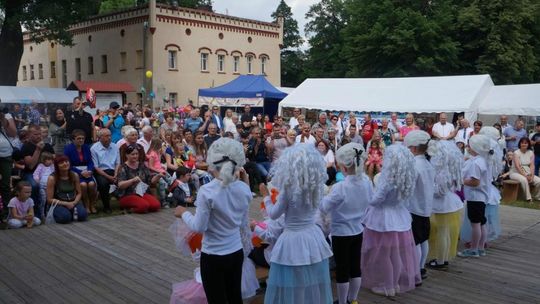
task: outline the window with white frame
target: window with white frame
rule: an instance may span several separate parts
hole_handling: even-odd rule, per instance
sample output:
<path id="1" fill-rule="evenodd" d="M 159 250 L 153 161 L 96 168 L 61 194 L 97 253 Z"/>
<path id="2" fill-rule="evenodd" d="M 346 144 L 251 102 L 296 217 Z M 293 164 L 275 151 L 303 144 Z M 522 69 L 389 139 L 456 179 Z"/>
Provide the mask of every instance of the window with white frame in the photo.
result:
<path id="1" fill-rule="evenodd" d="M 208 71 L 208 53 L 201 53 L 201 60 L 200 65 L 201 71 Z"/>
<path id="2" fill-rule="evenodd" d="M 225 68 L 225 55 L 218 55 L 218 72 L 224 72 Z"/>
<path id="3" fill-rule="evenodd" d="M 79 81 L 82 79 L 81 76 L 81 62 L 80 58 L 76 58 L 75 61 L 75 70 L 76 80 L 80 80 Z"/>
<path id="4" fill-rule="evenodd" d="M 127 69 L 127 52 L 120 52 L 120 71 L 126 71 Z"/>
<path id="5" fill-rule="evenodd" d="M 171 70 L 176 70 L 177 68 L 177 51 L 175 50 L 169 50 L 168 53 L 168 68 Z"/>
<path id="6" fill-rule="evenodd" d="M 178 94 L 175 92 L 170 92 L 169 95 L 169 105 L 176 105 L 177 98 Z"/>
<path id="7" fill-rule="evenodd" d="M 27 79 L 27 68 L 28 67 L 24 66 L 22 68 L 23 77 L 23 81 L 26 81 Z"/>
<path id="8" fill-rule="evenodd" d="M 253 56 L 249 55 L 246 57 L 247 61 L 247 73 L 249 74 L 253 74 L 252 63 L 253 65 Z"/>
<path id="9" fill-rule="evenodd" d="M 30 64 L 30 80 L 34 80 L 35 79 L 34 70 L 34 65 L 32 64 Z"/>
<path id="10" fill-rule="evenodd" d="M 261 57 L 261 73 L 262 75 L 266 75 L 266 71 L 267 63 L 268 58 L 266 56 L 262 56 L 264 57 Z"/>
<path id="11" fill-rule="evenodd" d="M 240 57 L 238 56 L 234 56 L 233 59 L 234 59 L 233 70 L 234 73 L 239 73 L 240 67 Z"/>
<path id="12" fill-rule="evenodd" d="M 56 78 L 56 63 L 55 61 L 51 61 L 50 64 L 50 78 Z"/>

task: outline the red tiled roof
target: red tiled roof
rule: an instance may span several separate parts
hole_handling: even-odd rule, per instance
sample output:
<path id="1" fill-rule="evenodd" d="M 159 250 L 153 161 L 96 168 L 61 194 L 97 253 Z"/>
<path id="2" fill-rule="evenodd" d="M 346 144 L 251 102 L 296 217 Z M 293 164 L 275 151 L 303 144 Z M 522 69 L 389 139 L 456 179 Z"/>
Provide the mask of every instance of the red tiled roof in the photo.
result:
<path id="1" fill-rule="evenodd" d="M 96 92 L 135 92 L 134 88 L 131 84 L 127 83 L 113 82 L 88 81 L 73 81 L 68 87 L 68 89 L 76 89 L 79 91 L 86 91 L 91 88 Z"/>

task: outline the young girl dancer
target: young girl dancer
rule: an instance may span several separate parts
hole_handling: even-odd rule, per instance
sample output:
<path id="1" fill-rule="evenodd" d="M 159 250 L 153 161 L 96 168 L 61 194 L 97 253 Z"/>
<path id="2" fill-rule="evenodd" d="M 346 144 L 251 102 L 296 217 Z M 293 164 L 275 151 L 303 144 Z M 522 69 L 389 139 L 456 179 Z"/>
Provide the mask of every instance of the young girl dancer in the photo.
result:
<path id="1" fill-rule="evenodd" d="M 208 152 L 207 160 L 209 168 L 216 178 L 200 188 L 197 197 L 195 204 L 197 208 L 194 216 L 182 206 L 176 208 L 175 216 L 181 217 L 192 231 L 203 233 L 201 260 L 200 259 L 202 280 L 208 303 L 213 304 L 227 303 L 232 304 L 242 304 L 241 286 L 242 266 L 244 257 L 243 242 L 251 242 L 251 233 L 248 222 L 248 210 L 252 195 L 248 184 L 249 180 L 242 168 L 245 162 L 242 144 L 228 138 L 221 138 L 212 144 Z M 239 175 L 243 181 L 238 180 Z"/>
<path id="2" fill-rule="evenodd" d="M 412 230 L 418 254 L 420 258 L 419 263 L 420 272 L 423 280 L 427 278 L 427 273 L 425 267 L 429 249 L 430 223 L 434 193 L 435 170 L 426 157 L 428 146 L 433 147 L 435 141 L 431 142 L 431 137 L 427 132 L 419 130 L 415 130 L 408 133 L 404 139 L 404 143 L 410 150 L 415 157 L 416 168 L 418 173 L 418 177 L 414 191 L 408 202 L 408 208 L 412 217 Z"/>
<path id="3" fill-rule="evenodd" d="M 478 257 L 485 254 L 484 248 L 487 234 L 485 225 L 487 221 L 485 214 L 486 203 L 489 198 L 489 185 L 491 182 L 491 173 L 488 167 L 488 161 L 493 155 L 490 138 L 484 135 L 473 135 L 469 140 L 469 146 L 468 150 L 471 157 L 465 163 L 462 172 L 464 182 L 464 194 L 467 201 L 467 215 L 472 227 L 472 231 L 471 244 L 470 248 L 456 254 L 461 257 Z"/>
<path id="4" fill-rule="evenodd" d="M 331 213 L 331 223 L 332 247 L 336 264 L 336 276 L 338 299 L 338 304 L 357 303 L 357 298 L 361 283 L 361 270 L 360 266 L 363 228 L 361 219 L 373 195 L 372 183 L 364 173 L 362 165 L 367 157 L 362 144 L 350 143 L 338 149 L 336 156 L 339 167 L 346 176 L 345 181 L 335 184 L 332 188 L 330 194 L 324 197 L 319 208 L 322 213 Z"/>
<path id="5" fill-rule="evenodd" d="M 419 270 L 419 259 L 417 254 L 411 229 L 411 215 L 406 206 L 406 202 L 413 193 L 417 177 L 414 156 L 404 145 L 391 145 L 385 150 L 384 159 L 385 164 L 382 170 L 381 176 L 373 197 L 363 219 L 364 227 L 362 249 L 361 253 L 362 285 L 377 294 L 393 296 L 397 293 L 410 291 L 415 288 L 415 284 L 421 282 Z"/>
<path id="6" fill-rule="evenodd" d="M 461 172 L 463 164 L 463 155 L 457 146 L 451 141 L 442 140 L 437 142 L 436 148 L 436 152 L 432 155 L 431 160 L 436 172 L 435 181 L 435 193 L 433 203 L 433 213 L 430 219 L 431 228 L 430 232 L 429 245 L 430 251 L 429 253 L 430 261 L 427 266 L 434 269 L 444 269 L 448 267 L 448 262 L 455 257 L 457 249 L 461 219 L 461 210 L 463 206 L 461 199 L 455 192 L 461 189 L 462 181 L 462 177 Z"/>
<path id="7" fill-rule="evenodd" d="M 315 149 L 314 145 L 294 145 L 284 150 L 282 154 L 272 167 L 272 183 L 279 191 L 276 204 L 272 204 L 269 194 L 265 187 L 262 186 L 265 206 L 270 218 L 276 219 L 285 213 L 285 227 L 283 232 L 279 237 L 272 251 L 271 264 L 264 303 L 269 304 L 303 304 L 332 303 L 332 296 L 328 260 L 332 252 L 321 230 L 315 223 L 315 217 L 327 178 L 326 164 L 321 154 Z"/>

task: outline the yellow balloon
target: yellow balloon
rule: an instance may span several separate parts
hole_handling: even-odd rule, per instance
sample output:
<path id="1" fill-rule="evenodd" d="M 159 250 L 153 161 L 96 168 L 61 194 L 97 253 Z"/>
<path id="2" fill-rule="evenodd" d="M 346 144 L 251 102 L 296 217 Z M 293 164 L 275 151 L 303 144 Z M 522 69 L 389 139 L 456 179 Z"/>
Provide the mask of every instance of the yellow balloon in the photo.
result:
<path id="1" fill-rule="evenodd" d="M 152 78 L 153 74 L 152 71 L 148 70 L 147 72 L 146 70 L 146 77 L 148 78 Z"/>

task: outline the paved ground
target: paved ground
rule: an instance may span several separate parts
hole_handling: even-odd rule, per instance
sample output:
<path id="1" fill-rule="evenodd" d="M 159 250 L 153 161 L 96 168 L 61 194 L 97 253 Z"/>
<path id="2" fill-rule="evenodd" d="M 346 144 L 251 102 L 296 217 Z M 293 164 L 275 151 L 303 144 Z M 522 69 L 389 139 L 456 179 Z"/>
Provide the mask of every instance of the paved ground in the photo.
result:
<path id="1" fill-rule="evenodd" d="M 0 231 L 0 303 L 168 303 L 172 283 L 192 278 L 193 262 L 177 253 L 167 228 L 173 221 L 172 210 L 164 210 L 158 213 L 143 215 L 125 215 L 95 219 L 85 223 L 43 226 L 31 229 L 11 230 Z M 501 206 L 501 213 L 504 235 L 491 246 L 487 257 L 473 260 L 456 260 L 448 272 L 432 271 L 422 287 L 393 299 L 382 298 L 363 290 L 360 295 L 361 303 L 540 303 L 540 211 L 520 208 Z M 260 296 L 248 302 L 263 303 Z M 258 202 L 254 205 L 252 214 L 256 217 Z"/>

